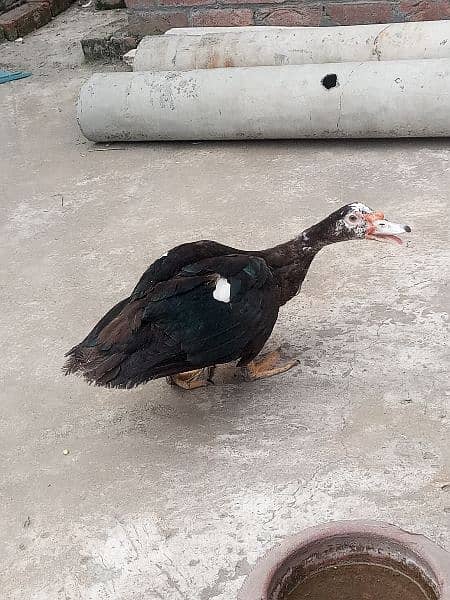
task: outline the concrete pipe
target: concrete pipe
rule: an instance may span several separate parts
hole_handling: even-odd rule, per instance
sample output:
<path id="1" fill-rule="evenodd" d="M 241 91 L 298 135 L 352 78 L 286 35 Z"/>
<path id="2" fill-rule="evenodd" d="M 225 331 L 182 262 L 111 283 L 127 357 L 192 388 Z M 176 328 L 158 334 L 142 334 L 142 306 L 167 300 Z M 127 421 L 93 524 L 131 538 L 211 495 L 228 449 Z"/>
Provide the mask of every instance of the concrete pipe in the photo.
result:
<path id="1" fill-rule="evenodd" d="M 93 141 L 212 140 L 297 138 L 400 137 L 450 136 L 450 59 L 435 60 L 382 62 L 202 70 L 183 72 L 143 72 L 94 74 L 81 89 L 78 105 L 78 121 L 85 136 Z"/>
<path id="2" fill-rule="evenodd" d="M 268 28 L 262 32 L 253 28 L 240 33 L 228 32 L 221 34 L 152 36 L 144 38 L 138 46 L 133 67 L 135 71 L 164 70 L 187 70 L 230 67 L 292 65 L 316 63 L 418 59 L 450 58 L 450 21 L 423 22 L 324 28 Z"/>

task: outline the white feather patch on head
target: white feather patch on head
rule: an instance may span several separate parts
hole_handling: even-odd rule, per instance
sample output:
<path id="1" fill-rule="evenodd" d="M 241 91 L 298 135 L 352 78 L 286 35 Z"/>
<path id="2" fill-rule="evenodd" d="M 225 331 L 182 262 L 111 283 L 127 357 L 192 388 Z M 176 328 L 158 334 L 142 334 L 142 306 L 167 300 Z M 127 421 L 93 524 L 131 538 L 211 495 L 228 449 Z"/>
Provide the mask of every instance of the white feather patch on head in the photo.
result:
<path id="1" fill-rule="evenodd" d="M 354 203 L 350 204 L 350 207 L 354 210 L 364 213 L 371 213 L 374 211 L 365 205 L 357 202 L 358 203 Z"/>
<path id="2" fill-rule="evenodd" d="M 216 283 L 216 286 L 213 292 L 213 298 L 221 302 L 230 303 L 231 286 L 227 279 L 223 277 L 219 277 Z"/>

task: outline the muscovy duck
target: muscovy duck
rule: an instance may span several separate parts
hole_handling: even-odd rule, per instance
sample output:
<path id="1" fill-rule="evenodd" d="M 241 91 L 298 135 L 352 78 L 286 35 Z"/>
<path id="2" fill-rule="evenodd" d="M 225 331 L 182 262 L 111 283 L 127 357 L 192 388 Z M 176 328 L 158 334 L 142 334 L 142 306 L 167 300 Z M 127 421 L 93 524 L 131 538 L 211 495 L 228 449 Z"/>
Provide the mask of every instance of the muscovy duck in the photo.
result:
<path id="1" fill-rule="evenodd" d="M 211 241 L 199 241 L 178 246 L 156 261 L 145 271 L 131 295 L 114 306 L 99 322 L 82 342 L 68 352 L 65 372 L 81 374 L 88 382 L 107 387 L 130 388 L 157 378 L 167 377 L 169 382 L 185 389 L 195 389 L 209 384 L 215 365 L 236 361 L 246 379 L 252 380 L 283 373 L 299 362 L 283 357 L 279 350 L 258 357 L 270 335 L 278 317 L 279 308 L 298 293 L 313 259 L 320 249 L 335 242 L 364 239 L 402 243 L 398 235 L 411 231 L 409 226 L 386 221 L 383 213 L 374 211 L 360 203 L 353 203 L 339 209 L 292 240 L 270 249 L 259 251 L 243 251 Z"/>

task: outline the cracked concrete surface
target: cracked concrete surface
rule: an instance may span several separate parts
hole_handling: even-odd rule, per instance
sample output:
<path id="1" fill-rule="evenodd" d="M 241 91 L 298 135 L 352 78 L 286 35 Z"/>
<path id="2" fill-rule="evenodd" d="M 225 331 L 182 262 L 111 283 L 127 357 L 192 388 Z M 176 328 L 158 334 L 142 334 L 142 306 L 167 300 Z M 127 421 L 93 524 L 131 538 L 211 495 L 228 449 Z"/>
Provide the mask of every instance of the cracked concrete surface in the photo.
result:
<path id="1" fill-rule="evenodd" d="M 76 7 L 23 43 L 0 46 L 1 64 L 34 70 L 33 78 L 0 86 L 1 248 L 2 304 L 0 454 L 2 596 L 11 600 L 232 600 L 248 571 L 262 553 L 284 537 L 309 525 L 335 519 L 370 518 L 388 521 L 428 536 L 450 550 L 449 395 L 448 377 L 449 235 L 448 203 L 450 143 L 446 140 L 119 145 L 117 150 L 85 142 L 77 128 L 73 111 L 78 88 L 94 68 L 78 64 L 76 38 L 104 15 L 86 14 Z M 216 386 L 189 395 L 158 381 L 132 391 L 114 391 L 94 388 L 60 374 L 64 351 L 80 339 L 109 306 L 128 292 L 148 263 L 179 242 L 206 237 L 243 247 L 264 247 L 285 240 L 346 202 L 361 201 L 411 225 L 410 244 L 401 248 L 369 242 L 339 244 L 324 250 L 313 263 L 301 294 L 283 309 L 271 343 L 283 342 L 302 359 L 299 367 L 280 377 L 250 384 Z M 57 53 L 46 60 L 42 48 L 50 47 Z"/>

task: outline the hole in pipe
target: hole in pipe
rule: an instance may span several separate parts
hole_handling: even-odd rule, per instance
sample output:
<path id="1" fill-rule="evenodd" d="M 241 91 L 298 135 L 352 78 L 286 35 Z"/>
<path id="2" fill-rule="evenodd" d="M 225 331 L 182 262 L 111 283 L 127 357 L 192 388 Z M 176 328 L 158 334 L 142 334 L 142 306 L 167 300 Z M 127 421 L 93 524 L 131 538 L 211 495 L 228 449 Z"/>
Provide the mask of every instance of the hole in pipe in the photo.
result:
<path id="1" fill-rule="evenodd" d="M 338 85 L 337 76 L 336 74 L 332 73 L 324 76 L 321 81 L 321 82 L 324 88 L 328 90 L 333 88 L 337 86 Z"/>

